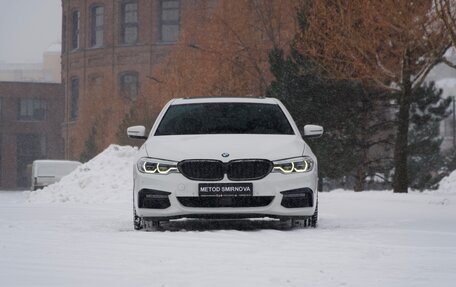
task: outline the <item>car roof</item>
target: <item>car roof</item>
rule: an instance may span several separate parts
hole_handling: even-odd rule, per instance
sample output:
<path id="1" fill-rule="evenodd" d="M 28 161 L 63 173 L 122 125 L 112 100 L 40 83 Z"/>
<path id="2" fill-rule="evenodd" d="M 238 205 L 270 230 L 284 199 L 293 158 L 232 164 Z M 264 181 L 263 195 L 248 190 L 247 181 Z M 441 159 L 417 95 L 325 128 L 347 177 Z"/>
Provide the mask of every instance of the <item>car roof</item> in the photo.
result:
<path id="1" fill-rule="evenodd" d="M 184 98 L 180 98 L 172 100 L 171 105 L 191 104 L 194 103 L 255 103 L 274 104 L 278 104 L 278 100 L 274 98 L 269 98 L 247 97 L 217 97 L 202 97 Z"/>

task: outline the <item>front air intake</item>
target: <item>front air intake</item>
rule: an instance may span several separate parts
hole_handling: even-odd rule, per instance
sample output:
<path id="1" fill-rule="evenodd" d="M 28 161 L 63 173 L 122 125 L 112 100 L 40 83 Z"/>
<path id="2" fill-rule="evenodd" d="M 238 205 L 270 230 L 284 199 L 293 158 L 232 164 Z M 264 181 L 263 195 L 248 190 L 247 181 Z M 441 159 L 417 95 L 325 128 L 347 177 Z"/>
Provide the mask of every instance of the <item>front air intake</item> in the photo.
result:
<path id="1" fill-rule="evenodd" d="M 248 207 L 261 207 L 269 205 L 273 200 L 275 196 L 263 196 L 241 197 L 230 197 L 177 197 L 179 203 L 186 207 L 201 208 L 216 208 L 229 207 L 233 208 Z"/>
<path id="2" fill-rule="evenodd" d="M 138 192 L 138 207 L 140 208 L 157 209 L 165 209 L 171 206 L 169 196 L 172 193 L 163 191 L 148 189 L 143 189 Z"/>
<path id="3" fill-rule="evenodd" d="M 295 208 L 312 207 L 313 205 L 313 191 L 309 188 L 301 188 L 299 189 L 298 189 L 283 191 L 281 193 L 283 196 L 281 203 L 282 206 L 286 208 Z"/>

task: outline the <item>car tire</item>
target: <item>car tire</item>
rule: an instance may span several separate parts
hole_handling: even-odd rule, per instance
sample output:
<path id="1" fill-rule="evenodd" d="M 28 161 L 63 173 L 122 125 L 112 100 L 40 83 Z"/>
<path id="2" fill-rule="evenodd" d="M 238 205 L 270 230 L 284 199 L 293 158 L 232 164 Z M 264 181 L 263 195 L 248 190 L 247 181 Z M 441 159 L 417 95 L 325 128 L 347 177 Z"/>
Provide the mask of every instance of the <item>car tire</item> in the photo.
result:
<path id="1" fill-rule="evenodd" d="M 133 221 L 134 225 L 134 229 L 136 230 L 140 230 L 144 228 L 144 219 L 143 221 L 142 217 L 137 216 L 136 211 L 137 210 L 133 209 L 134 220 Z"/>
<path id="2" fill-rule="evenodd" d="M 298 228 L 304 228 L 309 227 L 316 228 L 318 224 L 318 199 L 317 201 L 315 211 L 311 217 L 304 219 L 292 219 L 294 218 L 288 219 L 282 219 L 280 220 L 281 226 L 281 228 L 286 230 Z"/>
<path id="3" fill-rule="evenodd" d="M 316 228 L 318 224 L 318 199 L 317 201 L 315 211 L 311 218 L 310 219 L 310 226 L 314 228 Z"/>

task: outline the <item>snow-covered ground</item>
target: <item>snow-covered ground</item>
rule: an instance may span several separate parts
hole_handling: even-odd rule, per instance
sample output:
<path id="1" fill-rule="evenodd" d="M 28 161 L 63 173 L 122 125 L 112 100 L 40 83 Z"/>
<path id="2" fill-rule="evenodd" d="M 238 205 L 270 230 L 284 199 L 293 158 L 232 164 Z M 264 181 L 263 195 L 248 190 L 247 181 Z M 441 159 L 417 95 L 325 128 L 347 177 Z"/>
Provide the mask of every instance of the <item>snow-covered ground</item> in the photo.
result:
<path id="1" fill-rule="evenodd" d="M 136 150 L 128 147 L 111 146 L 109 149 L 65 178 L 59 183 L 39 192 L 0 192 L 0 286 L 364 286 L 454 286 L 456 279 L 456 173 L 445 179 L 441 191 L 420 193 L 396 194 L 389 192 L 369 192 L 357 193 L 339 190 L 320 194 L 320 223 L 318 229 L 284 230 L 274 221 L 218 221 L 179 221 L 168 224 L 164 232 L 134 232 L 132 226 L 130 187 L 132 158 Z"/>

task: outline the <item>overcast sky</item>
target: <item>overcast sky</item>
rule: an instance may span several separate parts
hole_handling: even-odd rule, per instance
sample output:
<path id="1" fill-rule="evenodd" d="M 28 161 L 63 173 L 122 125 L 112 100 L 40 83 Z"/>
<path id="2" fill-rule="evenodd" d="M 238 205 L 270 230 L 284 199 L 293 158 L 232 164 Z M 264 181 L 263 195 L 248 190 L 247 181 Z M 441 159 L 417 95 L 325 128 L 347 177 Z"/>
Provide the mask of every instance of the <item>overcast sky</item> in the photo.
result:
<path id="1" fill-rule="evenodd" d="M 61 0 L 0 0 L 0 62 L 19 63 L 37 63 L 42 61 L 42 55 L 46 48 L 53 43 L 61 41 Z"/>

